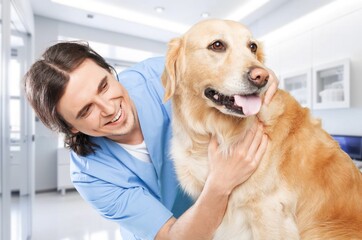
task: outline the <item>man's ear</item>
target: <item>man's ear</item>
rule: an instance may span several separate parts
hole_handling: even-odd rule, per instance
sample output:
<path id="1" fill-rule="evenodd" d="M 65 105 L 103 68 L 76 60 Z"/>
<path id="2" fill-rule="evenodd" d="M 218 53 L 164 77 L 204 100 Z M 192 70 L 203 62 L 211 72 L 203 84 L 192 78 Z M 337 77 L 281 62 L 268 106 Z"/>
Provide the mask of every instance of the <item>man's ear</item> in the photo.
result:
<path id="1" fill-rule="evenodd" d="M 181 51 L 182 39 L 180 38 L 175 38 L 170 41 L 168 47 L 168 51 L 166 56 L 165 69 L 161 77 L 162 82 L 163 86 L 165 89 L 165 93 L 163 101 L 165 102 L 170 99 L 173 95 L 174 94 L 178 79 L 177 75 L 179 75 L 177 67 L 178 63 L 177 62 Z"/>
<path id="2" fill-rule="evenodd" d="M 79 132 L 79 130 L 73 127 L 70 128 L 72 129 L 70 129 L 73 134 L 75 134 Z"/>

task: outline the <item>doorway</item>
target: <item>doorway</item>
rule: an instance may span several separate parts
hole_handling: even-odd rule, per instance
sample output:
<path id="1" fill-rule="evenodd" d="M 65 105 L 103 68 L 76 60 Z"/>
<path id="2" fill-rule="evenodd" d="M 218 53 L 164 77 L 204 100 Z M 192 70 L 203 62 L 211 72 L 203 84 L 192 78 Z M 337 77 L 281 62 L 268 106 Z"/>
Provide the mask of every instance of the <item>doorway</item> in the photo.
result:
<path id="1" fill-rule="evenodd" d="M 0 104 L 1 130 L 0 187 L 0 239 L 18 240 L 31 239 L 32 205 L 34 196 L 33 177 L 33 143 L 32 138 L 33 120 L 32 111 L 25 100 L 22 85 L 22 80 L 26 70 L 31 60 L 31 36 L 26 29 L 15 6 L 15 2 L 10 0 L 0 0 L 0 5 L 1 13 L 0 18 L 1 38 L 1 100 Z"/>

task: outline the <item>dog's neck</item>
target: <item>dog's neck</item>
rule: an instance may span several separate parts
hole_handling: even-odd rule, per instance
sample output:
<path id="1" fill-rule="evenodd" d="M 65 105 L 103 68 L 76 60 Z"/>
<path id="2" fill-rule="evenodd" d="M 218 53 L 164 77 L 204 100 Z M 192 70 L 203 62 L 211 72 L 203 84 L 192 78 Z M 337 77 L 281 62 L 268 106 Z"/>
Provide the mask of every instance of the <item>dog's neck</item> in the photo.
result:
<path id="1" fill-rule="evenodd" d="M 218 110 L 214 108 L 207 109 L 207 111 L 204 111 L 205 105 L 199 106 L 195 105 L 196 101 L 192 101 L 192 99 L 185 99 L 176 94 L 173 99 L 174 103 L 173 114 L 175 115 L 174 120 L 174 129 L 178 129 L 186 138 L 189 137 L 193 139 L 193 144 L 197 143 L 201 145 L 209 144 L 211 136 L 216 136 L 221 144 L 224 143 L 228 146 L 243 138 L 247 131 L 252 125 L 252 123 L 258 118 L 255 116 L 251 116 L 244 118 L 240 118 L 222 113 Z M 192 106 L 191 108 L 183 109 L 174 106 L 186 106 Z M 210 108 L 207 105 L 206 108 Z"/>
<path id="2" fill-rule="evenodd" d="M 210 140 L 211 136 L 217 136 L 219 143 L 224 145 L 229 146 L 242 139 L 247 132 L 252 126 L 255 121 L 260 121 L 264 126 L 264 132 L 272 139 L 274 134 L 287 136 L 293 128 L 289 129 L 287 133 L 283 126 L 283 122 L 286 121 L 283 117 L 286 113 L 288 119 L 292 118 L 292 121 L 302 121 L 307 117 L 309 120 L 309 111 L 303 108 L 286 92 L 278 90 L 271 102 L 267 105 L 263 105 L 259 113 L 255 116 L 251 116 L 244 118 L 240 118 L 224 114 L 214 108 L 204 111 L 205 105 L 200 106 L 196 105 L 192 98 L 186 99 L 176 94 L 172 101 L 181 101 L 174 105 L 173 113 L 175 114 L 174 121 L 174 128 L 184 136 L 185 141 L 192 139 L 193 144 L 197 144 L 204 147 Z M 174 106 L 188 106 L 193 106 L 186 109 L 178 108 Z"/>

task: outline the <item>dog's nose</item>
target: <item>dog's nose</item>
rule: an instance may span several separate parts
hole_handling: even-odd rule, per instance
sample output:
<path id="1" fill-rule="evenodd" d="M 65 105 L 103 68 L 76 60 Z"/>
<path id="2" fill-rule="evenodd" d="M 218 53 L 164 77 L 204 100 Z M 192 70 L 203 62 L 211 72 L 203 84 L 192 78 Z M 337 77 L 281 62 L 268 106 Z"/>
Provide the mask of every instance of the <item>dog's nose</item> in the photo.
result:
<path id="1" fill-rule="evenodd" d="M 260 88 L 266 85 L 269 78 L 269 74 L 268 71 L 263 68 L 259 67 L 251 67 L 248 73 L 248 79 L 251 83 L 259 88 Z"/>

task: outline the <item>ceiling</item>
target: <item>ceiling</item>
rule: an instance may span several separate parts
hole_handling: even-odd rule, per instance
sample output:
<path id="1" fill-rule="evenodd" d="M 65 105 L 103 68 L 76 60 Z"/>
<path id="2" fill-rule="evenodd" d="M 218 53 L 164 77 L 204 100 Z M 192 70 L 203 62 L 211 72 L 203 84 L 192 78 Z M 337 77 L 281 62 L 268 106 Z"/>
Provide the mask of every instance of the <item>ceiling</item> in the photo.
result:
<path id="1" fill-rule="evenodd" d="M 248 25 L 269 12 L 277 8 L 289 0 L 184 0 L 180 1 L 160 0 L 30 0 L 35 15 L 41 16 L 63 21 L 120 33 L 126 34 L 162 42 L 168 42 L 172 38 L 180 35 L 188 29 L 193 24 L 203 19 L 201 13 L 208 13 L 210 18 L 225 18 L 236 20 Z M 252 9 L 253 4 L 260 2 L 266 2 L 252 13 L 245 13 L 246 17 L 239 17 L 244 14 L 243 11 Z M 160 13 L 154 10 L 157 7 L 161 7 L 165 10 Z M 79 6 L 71 7 L 70 4 L 78 3 Z M 67 6 L 57 2 L 63 1 Z"/>

